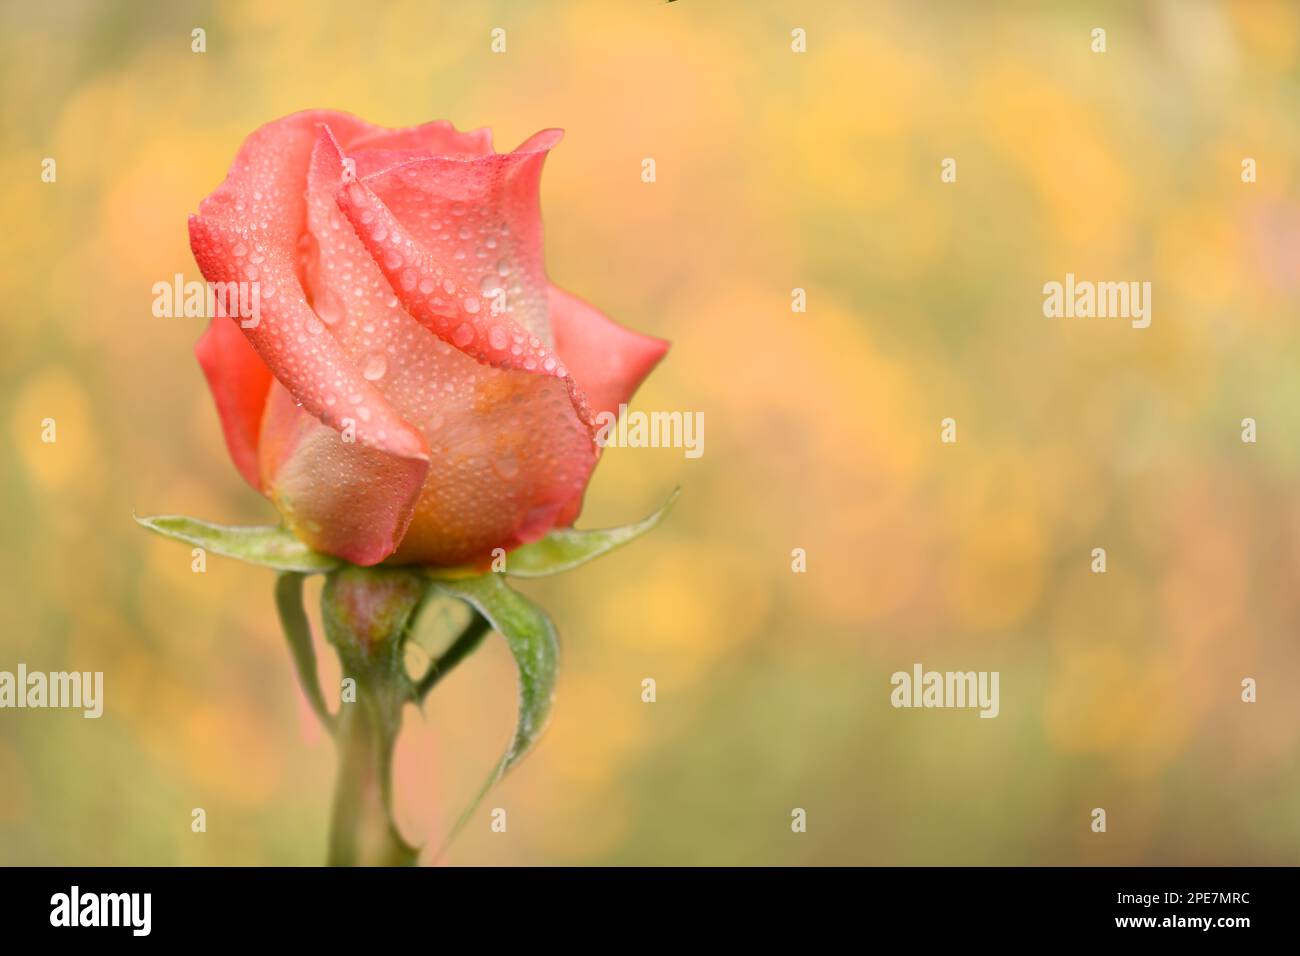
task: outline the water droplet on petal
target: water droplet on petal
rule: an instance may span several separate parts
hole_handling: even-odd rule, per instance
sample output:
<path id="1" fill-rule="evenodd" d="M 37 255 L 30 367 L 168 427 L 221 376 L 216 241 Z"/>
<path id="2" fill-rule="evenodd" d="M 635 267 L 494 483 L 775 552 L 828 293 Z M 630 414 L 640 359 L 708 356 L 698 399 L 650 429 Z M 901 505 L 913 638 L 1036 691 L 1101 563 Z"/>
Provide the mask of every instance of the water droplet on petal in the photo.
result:
<path id="1" fill-rule="evenodd" d="M 383 378 L 387 369 L 387 361 L 383 354 L 376 353 L 370 356 L 367 360 L 363 370 L 363 377 L 370 381 L 377 381 Z"/>
<path id="2" fill-rule="evenodd" d="M 518 476 L 520 469 L 518 461 L 512 456 L 507 455 L 492 459 L 492 466 L 495 472 L 502 478 L 508 481 L 512 480 Z"/>
<path id="3" fill-rule="evenodd" d="M 453 336 L 453 342 L 458 347 L 463 348 L 469 345 L 474 339 L 474 331 L 472 326 L 468 323 L 461 323 L 457 328 Z"/>

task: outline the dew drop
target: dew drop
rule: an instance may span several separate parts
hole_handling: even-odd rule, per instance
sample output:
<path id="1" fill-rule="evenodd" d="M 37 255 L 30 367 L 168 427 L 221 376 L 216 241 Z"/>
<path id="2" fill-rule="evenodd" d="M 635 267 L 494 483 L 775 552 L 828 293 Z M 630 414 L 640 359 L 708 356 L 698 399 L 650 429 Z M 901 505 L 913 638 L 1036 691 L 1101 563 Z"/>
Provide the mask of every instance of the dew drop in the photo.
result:
<path id="1" fill-rule="evenodd" d="M 463 299 L 463 306 L 466 312 L 470 314 L 476 314 L 480 308 L 480 300 L 476 297 L 471 296 Z"/>
<path id="2" fill-rule="evenodd" d="M 453 341 L 456 346 L 462 348 L 470 344 L 474 338 L 474 331 L 472 326 L 468 323 L 461 323 L 454 332 L 453 337 Z"/>
<path id="3" fill-rule="evenodd" d="M 518 476 L 520 469 L 518 461 L 512 456 L 508 455 L 504 455 L 493 459 L 491 463 L 494 471 L 503 479 L 508 481 L 512 480 Z"/>
<path id="4" fill-rule="evenodd" d="M 373 381 L 377 381 L 383 378 L 387 369 L 387 361 L 383 354 L 376 353 L 370 356 L 367 360 L 363 370 L 363 376 L 366 380 Z"/>

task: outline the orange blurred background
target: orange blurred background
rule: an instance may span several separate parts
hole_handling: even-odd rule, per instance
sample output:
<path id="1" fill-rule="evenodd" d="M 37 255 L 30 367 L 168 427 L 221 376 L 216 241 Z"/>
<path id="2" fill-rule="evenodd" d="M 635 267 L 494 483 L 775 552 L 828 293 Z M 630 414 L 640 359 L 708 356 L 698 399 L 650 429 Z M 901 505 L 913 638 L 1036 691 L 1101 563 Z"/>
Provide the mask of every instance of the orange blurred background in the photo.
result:
<path id="1" fill-rule="evenodd" d="M 573 573 L 523 587 L 554 616 L 566 644 L 552 725 L 537 750 L 488 798 L 447 859 L 458 864 L 866 864 L 1295 863 L 1300 846 L 1299 376 L 1300 342 L 1300 10 L 1288 3 L 1029 4 L 656 2 L 440 3 L 113 3 L 64 1 L 0 9 L 4 222 L 0 235 L 5 503 L 0 519 L 0 669 L 104 670 L 106 714 L 97 722 L 66 711 L 0 711 L 0 864 L 315 864 L 322 861 L 335 755 L 302 703 L 273 611 L 272 573 L 215 557 L 195 575 L 188 549 L 137 529 L 132 511 L 258 524 L 276 517 L 231 466 L 192 348 L 205 320 L 152 316 L 154 282 L 197 278 L 185 223 L 256 125 L 306 107 L 339 108 L 391 127 L 447 117 L 462 129 L 490 124 L 502 150 L 551 125 L 567 130 L 542 179 L 549 276 L 624 324 L 674 343 L 631 407 L 704 412 L 705 450 L 611 448 L 597 470 L 580 526 L 620 525 L 654 511 L 677 484 L 684 492 L 668 522 L 630 547 Z M 493 639 L 408 716 L 397 761 L 399 818 L 408 838 L 435 843 L 505 748 L 514 720 L 513 663 Z M 1001 715 L 892 709 L 889 676 L 918 662 L 931 669 L 1000 671 Z M 1152 324 L 1042 317 L 1042 285 L 1065 276 L 1152 282 Z M 508 833 L 489 831 L 490 808 L 509 809 Z M 1108 833 L 1090 832 L 1092 807 L 1107 809 Z M 1107 574 L 1089 572 L 1094 547 L 1107 548 Z M 1258 420 L 1258 443 L 1241 442 L 1242 418 Z M 807 573 L 791 573 L 791 549 L 807 549 Z M 1258 703 L 1240 701 L 1244 677 L 1258 680 Z M 807 809 L 807 833 L 791 833 L 792 808 Z M 191 833 L 192 808 L 207 810 L 207 833 Z M 957 182 L 939 181 L 944 157 L 957 159 Z M 1257 160 L 1258 182 L 1241 182 L 1242 158 Z M 945 417 L 957 420 L 958 442 L 939 442 Z M 1107 29 L 1107 52 L 1090 50 L 1092 28 Z M 41 182 L 43 158 L 57 159 L 57 183 Z M 41 442 L 42 419 L 57 420 L 58 442 Z M 190 52 L 193 28 L 206 30 L 206 53 Z M 506 53 L 490 51 L 494 27 L 506 29 Z M 645 677 L 657 680 L 657 702 L 640 700 Z M 807 53 L 791 51 L 793 29 L 806 30 Z"/>

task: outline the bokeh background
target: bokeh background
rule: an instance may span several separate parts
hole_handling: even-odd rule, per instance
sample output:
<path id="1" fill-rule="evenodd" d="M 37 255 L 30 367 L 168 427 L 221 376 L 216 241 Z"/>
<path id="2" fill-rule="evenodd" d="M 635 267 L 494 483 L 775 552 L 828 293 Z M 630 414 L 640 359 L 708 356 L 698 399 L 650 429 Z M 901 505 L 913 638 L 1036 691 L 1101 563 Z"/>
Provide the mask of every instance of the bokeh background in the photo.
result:
<path id="1" fill-rule="evenodd" d="M 1300 375 L 1300 9 L 1293 3 L 772 3 L 639 0 L 529 3 L 48 2 L 1 7 L 0 411 L 7 453 L 0 457 L 0 669 L 104 670 L 106 713 L 98 722 L 64 711 L 0 711 L 0 864 L 313 864 L 321 862 L 335 756 L 303 706 L 273 614 L 271 573 L 212 556 L 206 574 L 191 573 L 189 549 L 138 530 L 131 514 L 179 512 L 231 523 L 274 519 L 231 467 L 192 348 L 204 320 L 152 317 L 152 283 L 196 272 L 185 223 L 256 125 L 304 107 L 337 107 L 392 127 L 446 117 L 462 128 L 491 125 L 503 150 L 550 125 L 568 130 L 542 177 L 550 277 L 626 324 L 675 343 L 632 407 L 705 412 L 705 451 L 609 449 L 579 524 L 595 527 L 641 518 L 682 485 L 678 508 L 656 533 L 591 566 L 525 587 L 558 621 L 566 649 L 553 722 L 538 750 L 489 798 L 447 859 L 458 864 L 854 864 L 1296 863 L 1300 856 Z M 399 815 L 408 837 L 435 842 L 502 752 L 514 720 L 513 664 L 495 639 L 438 688 L 423 716 L 410 709 L 398 759 Z M 891 709 L 889 675 L 912 667 L 1001 671 L 1001 715 Z M 1153 324 L 1043 318 L 1041 286 L 1065 276 L 1153 282 Z M 1109 573 L 1089 573 L 1091 548 L 1108 549 Z M 508 833 L 488 831 L 493 806 L 508 808 Z M 940 444 L 939 420 L 952 416 L 959 442 Z M 1108 833 L 1090 832 L 1091 808 L 1108 810 Z M 958 182 L 940 183 L 942 158 L 958 159 Z M 1258 419 L 1258 444 L 1239 440 L 1245 416 Z M 1242 678 L 1258 680 L 1258 703 L 1240 702 Z M 1241 182 L 1241 158 L 1257 159 L 1258 183 Z M 191 833 L 191 808 L 207 810 L 208 833 Z M 490 52 L 491 28 L 506 28 L 507 53 Z M 57 419 L 58 443 L 39 441 L 43 418 Z M 57 159 L 57 184 L 40 182 L 45 156 Z M 808 832 L 791 833 L 793 807 L 807 810 Z M 807 290 L 807 313 L 791 312 L 791 289 Z M 207 30 L 207 53 L 190 52 L 193 28 Z M 807 549 L 807 573 L 791 573 L 794 547 Z M 1107 53 L 1089 50 L 1096 26 L 1107 29 Z M 657 183 L 640 181 L 644 157 L 657 160 Z M 658 702 L 641 702 L 643 678 L 657 680 Z M 807 53 L 791 52 L 793 28 L 807 30 Z"/>

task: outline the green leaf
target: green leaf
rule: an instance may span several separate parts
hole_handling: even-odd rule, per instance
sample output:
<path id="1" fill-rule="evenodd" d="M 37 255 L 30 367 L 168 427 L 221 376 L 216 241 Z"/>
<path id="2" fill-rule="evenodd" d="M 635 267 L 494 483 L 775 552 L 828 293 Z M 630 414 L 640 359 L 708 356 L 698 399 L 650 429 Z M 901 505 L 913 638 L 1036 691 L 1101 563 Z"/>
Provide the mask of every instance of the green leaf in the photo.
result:
<path id="1" fill-rule="evenodd" d="M 343 564 L 339 559 L 314 551 L 281 526 L 225 526 L 178 515 L 164 515 L 149 517 L 134 516 L 137 523 L 163 536 L 201 547 L 218 554 L 273 569 L 308 574 L 328 571 Z"/>
<path id="2" fill-rule="evenodd" d="M 680 492 L 678 487 L 657 511 L 639 522 L 615 528 L 588 530 L 579 530 L 570 528 L 554 530 L 538 541 L 520 546 L 506 556 L 504 572 L 508 577 L 533 578 L 554 575 L 573 569 L 614 550 L 645 534 L 659 524 L 672 508 Z M 438 580 L 460 580 L 481 575 L 484 568 L 466 567 L 428 568 L 429 575 Z"/>
<path id="3" fill-rule="evenodd" d="M 275 593 L 277 609 L 284 634 L 289 644 L 300 685 L 313 710 L 326 728 L 332 733 L 335 728 L 335 718 L 328 710 L 320 684 L 316 656 L 313 644 L 310 624 L 303 605 L 302 596 L 304 575 L 297 572 L 282 572 L 277 578 Z"/>
<path id="4" fill-rule="evenodd" d="M 505 754 L 451 831 L 448 842 L 461 830 L 487 792 L 524 756 L 540 736 L 548 719 L 558 672 L 559 645 L 555 629 L 546 614 L 527 599 L 506 585 L 499 575 L 489 574 L 475 578 L 438 582 L 437 586 L 442 592 L 465 601 L 486 618 L 493 628 L 505 638 L 518 668 L 519 705 L 515 734 Z"/>
<path id="5" fill-rule="evenodd" d="M 620 547 L 645 534 L 659 524 L 672 508 L 681 489 L 675 489 L 664 504 L 655 512 L 639 522 L 615 528 L 590 530 L 556 529 L 538 541 L 521 546 L 507 555 L 505 573 L 512 576 L 531 578 L 552 575 L 573 569 Z"/>

